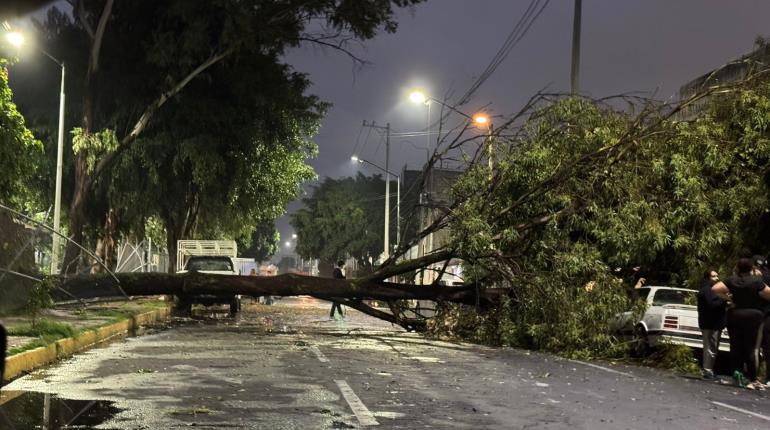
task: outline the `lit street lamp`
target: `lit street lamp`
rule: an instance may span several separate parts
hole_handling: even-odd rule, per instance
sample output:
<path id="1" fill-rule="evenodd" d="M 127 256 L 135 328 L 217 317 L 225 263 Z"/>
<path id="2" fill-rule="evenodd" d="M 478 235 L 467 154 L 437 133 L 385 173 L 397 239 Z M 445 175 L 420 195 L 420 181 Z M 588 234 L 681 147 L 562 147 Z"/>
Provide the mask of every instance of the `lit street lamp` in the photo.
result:
<path id="1" fill-rule="evenodd" d="M 489 117 L 489 116 L 482 112 L 474 114 L 473 116 L 467 114 L 459 110 L 452 106 L 430 96 L 420 90 L 414 90 L 409 94 L 409 98 L 413 103 L 420 104 L 424 104 L 428 106 L 429 124 L 430 122 L 430 102 L 433 101 L 463 116 L 478 126 L 486 128 L 488 135 L 487 143 L 488 147 L 488 160 L 490 180 L 491 180 L 493 173 L 493 153 L 492 136 L 493 126 Z"/>
<path id="2" fill-rule="evenodd" d="M 489 122 L 489 117 L 483 113 L 478 113 L 472 116 L 465 113 L 452 106 L 430 96 L 420 90 L 414 90 L 408 95 L 411 102 L 418 104 L 423 104 L 429 107 L 431 102 L 435 102 L 459 114 L 474 123 L 483 126 Z"/>
<path id="3" fill-rule="evenodd" d="M 37 47 L 42 53 L 62 68 L 61 69 L 59 115 L 57 147 L 56 182 L 55 189 L 54 212 L 54 223 L 53 227 L 54 233 L 52 237 L 52 251 L 51 274 L 57 273 L 59 264 L 60 244 L 61 194 L 62 180 L 63 158 L 64 121 L 65 109 L 65 64 L 54 57 L 44 50 Z M 25 44 L 25 39 L 24 35 L 18 32 L 9 32 L 5 35 L 7 42 L 18 48 Z"/>
<path id="4" fill-rule="evenodd" d="M 400 176 L 382 167 L 367 160 L 362 159 L 355 155 L 352 155 L 351 161 L 361 164 L 366 163 L 386 173 L 387 174 L 395 176 L 397 180 L 397 200 L 396 204 L 397 214 L 397 243 L 400 244 Z M 384 237 L 384 245 L 385 253 L 384 258 L 388 259 L 389 251 L 389 237 Z M 385 231 L 388 232 L 389 220 L 389 210 L 386 210 L 385 215 L 385 224 L 386 228 Z M 390 196 L 389 193 L 389 178 L 386 182 L 386 203 L 389 203 Z"/>

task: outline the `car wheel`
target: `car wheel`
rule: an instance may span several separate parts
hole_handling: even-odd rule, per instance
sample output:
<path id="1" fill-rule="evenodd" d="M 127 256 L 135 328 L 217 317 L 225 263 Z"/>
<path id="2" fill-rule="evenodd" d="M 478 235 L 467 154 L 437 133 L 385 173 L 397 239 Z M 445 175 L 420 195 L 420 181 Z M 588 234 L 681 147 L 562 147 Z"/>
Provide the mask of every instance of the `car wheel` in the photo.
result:
<path id="1" fill-rule="evenodd" d="M 637 326 L 634 330 L 633 339 L 631 345 L 631 355 L 636 358 L 642 358 L 649 355 L 651 349 L 647 332 L 643 326 Z"/>
<path id="2" fill-rule="evenodd" d="M 172 310 L 174 315 L 181 316 L 189 316 L 193 313 L 191 312 L 192 308 L 192 300 L 187 297 L 176 297 L 176 299 Z"/>

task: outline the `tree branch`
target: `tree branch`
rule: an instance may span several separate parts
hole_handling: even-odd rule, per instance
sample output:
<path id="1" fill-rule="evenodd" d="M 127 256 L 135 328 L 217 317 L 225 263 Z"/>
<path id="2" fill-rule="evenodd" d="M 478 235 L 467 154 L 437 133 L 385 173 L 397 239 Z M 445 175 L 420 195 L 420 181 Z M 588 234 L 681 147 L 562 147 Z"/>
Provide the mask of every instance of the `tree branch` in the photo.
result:
<path id="1" fill-rule="evenodd" d="M 79 18 L 81 24 L 91 40 L 95 38 L 94 31 L 89 21 L 84 7 L 82 1 L 69 0 L 71 1 L 67 1 L 72 5 L 73 9 L 73 14 Z"/>
<path id="2" fill-rule="evenodd" d="M 90 61 L 89 65 L 90 73 L 94 73 L 98 70 L 100 50 L 102 45 L 103 38 L 107 23 L 111 14 L 111 8 L 112 10 L 114 0 L 107 0 L 99 20 L 95 34 L 92 29 L 89 34 L 92 38 L 92 47 Z"/>
<path id="3" fill-rule="evenodd" d="M 357 56 L 349 50 L 343 47 L 343 46 L 348 39 L 344 39 L 336 43 L 333 43 L 322 40 L 324 38 L 315 38 L 302 36 L 297 39 L 300 42 L 304 41 L 313 43 L 332 48 L 341 52 L 348 56 L 356 63 L 360 65 L 365 65 L 369 63 L 367 61 Z"/>
<path id="4" fill-rule="evenodd" d="M 103 157 L 94 169 L 94 176 L 98 176 L 112 161 L 118 155 L 129 147 L 138 136 L 142 133 L 157 110 L 161 107 L 171 98 L 177 94 L 193 79 L 210 67 L 223 59 L 232 53 L 234 49 L 230 48 L 220 53 L 211 56 L 177 83 L 170 89 L 162 93 L 151 103 L 147 106 L 142 114 L 135 124 L 131 132 L 122 139 L 117 149 Z"/>

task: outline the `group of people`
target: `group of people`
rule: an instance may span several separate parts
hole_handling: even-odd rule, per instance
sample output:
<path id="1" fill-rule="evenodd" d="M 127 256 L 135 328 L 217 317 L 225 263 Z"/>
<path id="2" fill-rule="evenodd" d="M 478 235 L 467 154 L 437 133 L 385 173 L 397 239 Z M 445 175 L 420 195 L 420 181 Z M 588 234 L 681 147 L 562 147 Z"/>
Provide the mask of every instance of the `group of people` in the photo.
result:
<path id="1" fill-rule="evenodd" d="M 765 258 L 757 255 L 751 258 L 741 258 L 737 264 L 735 274 L 721 281 L 716 270 L 707 270 L 703 276 L 703 283 L 698 294 L 698 314 L 699 326 L 703 335 L 703 376 L 707 379 L 718 379 L 713 372 L 722 332 L 726 327 L 730 342 L 730 359 L 732 374 L 736 385 L 752 389 L 765 389 L 770 381 L 770 286 L 770 269 Z M 758 379 L 759 357 L 760 347 L 764 358 L 767 374 L 764 383 Z"/>

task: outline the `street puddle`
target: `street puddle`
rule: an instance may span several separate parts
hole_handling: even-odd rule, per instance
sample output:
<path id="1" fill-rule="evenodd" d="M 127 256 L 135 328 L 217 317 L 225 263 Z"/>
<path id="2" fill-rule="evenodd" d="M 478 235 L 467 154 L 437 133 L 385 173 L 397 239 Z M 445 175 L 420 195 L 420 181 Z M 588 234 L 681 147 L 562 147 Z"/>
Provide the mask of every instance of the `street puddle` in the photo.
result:
<path id="1" fill-rule="evenodd" d="M 104 422 L 118 413 L 121 410 L 113 406 L 113 402 L 106 401 L 65 399 L 46 393 L 22 391 L 1 391 L 0 396 L 0 429 L 7 429 L 11 430 L 40 428 L 50 430 L 78 428 L 79 429 L 90 429 Z"/>

